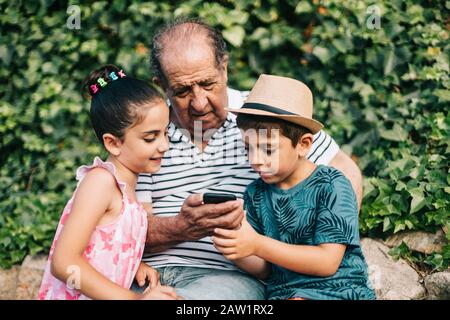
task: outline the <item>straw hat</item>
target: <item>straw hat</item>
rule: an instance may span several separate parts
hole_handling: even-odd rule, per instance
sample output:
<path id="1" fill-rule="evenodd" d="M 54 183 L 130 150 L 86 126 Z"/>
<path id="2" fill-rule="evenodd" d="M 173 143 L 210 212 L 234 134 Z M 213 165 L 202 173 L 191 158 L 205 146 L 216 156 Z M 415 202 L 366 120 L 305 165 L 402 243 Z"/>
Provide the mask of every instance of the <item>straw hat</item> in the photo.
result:
<path id="1" fill-rule="evenodd" d="M 240 113 L 274 117 L 302 126 L 309 129 L 314 134 L 324 128 L 322 124 L 312 118 L 313 108 L 313 97 L 309 88 L 303 83 L 297 80 L 289 78 L 277 76 L 262 74 L 258 79 L 241 109 L 226 109 L 229 111 L 236 114 Z"/>

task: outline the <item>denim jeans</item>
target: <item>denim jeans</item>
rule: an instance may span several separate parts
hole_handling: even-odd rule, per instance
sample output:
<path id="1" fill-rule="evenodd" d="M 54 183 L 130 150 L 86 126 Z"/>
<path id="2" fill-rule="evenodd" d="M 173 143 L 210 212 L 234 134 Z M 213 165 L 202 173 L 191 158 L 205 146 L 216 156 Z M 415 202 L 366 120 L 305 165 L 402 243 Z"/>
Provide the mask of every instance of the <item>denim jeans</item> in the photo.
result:
<path id="1" fill-rule="evenodd" d="M 176 266 L 168 266 L 170 267 L 155 268 L 160 272 L 161 282 L 164 285 L 168 285 L 174 287 L 178 295 L 187 300 L 261 300 L 265 299 L 265 287 L 262 282 L 247 274 L 237 271 L 232 271 L 203 268 Z M 141 288 L 135 283 L 133 283 L 131 290 L 138 292 L 142 292 L 145 288 L 145 286 Z"/>

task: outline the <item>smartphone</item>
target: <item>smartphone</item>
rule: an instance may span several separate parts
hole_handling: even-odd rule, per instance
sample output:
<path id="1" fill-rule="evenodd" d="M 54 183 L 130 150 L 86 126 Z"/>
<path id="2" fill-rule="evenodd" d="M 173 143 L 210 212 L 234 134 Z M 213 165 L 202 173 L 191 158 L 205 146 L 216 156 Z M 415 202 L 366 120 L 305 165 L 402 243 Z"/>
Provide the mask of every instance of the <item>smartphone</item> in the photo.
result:
<path id="1" fill-rule="evenodd" d="M 215 204 L 222 203 L 228 201 L 232 201 L 237 199 L 235 195 L 223 193 L 204 193 L 203 196 L 203 203 L 206 204 Z"/>

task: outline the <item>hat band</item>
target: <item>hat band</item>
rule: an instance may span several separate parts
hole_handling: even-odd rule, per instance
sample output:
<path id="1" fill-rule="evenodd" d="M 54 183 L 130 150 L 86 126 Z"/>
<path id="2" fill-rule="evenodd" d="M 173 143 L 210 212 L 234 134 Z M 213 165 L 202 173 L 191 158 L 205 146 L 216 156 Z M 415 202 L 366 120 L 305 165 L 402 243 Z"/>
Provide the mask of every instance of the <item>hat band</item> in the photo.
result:
<path id="1" fill-rule="evenodd" d="M 294 113 L 275 107 L 269 105 L 257 103 L 245 103 L 242 108 L 260 110 L 265 111 L 277 114 L 284 115 L 298 115 Z"/>

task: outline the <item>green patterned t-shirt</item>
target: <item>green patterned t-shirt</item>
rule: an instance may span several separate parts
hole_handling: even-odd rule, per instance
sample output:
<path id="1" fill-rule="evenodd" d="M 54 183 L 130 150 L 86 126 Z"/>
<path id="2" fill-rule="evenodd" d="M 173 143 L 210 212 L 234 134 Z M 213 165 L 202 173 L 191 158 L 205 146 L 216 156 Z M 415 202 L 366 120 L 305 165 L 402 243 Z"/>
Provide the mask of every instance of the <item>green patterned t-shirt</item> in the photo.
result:
<path id="1" fill-rule="evenodd" d="M 338 243 L 347 245 L 341 264 L 334 276 L 326 277 L 313 276 L 297 273 L 273 264 L 271 276 L 266 280 L 268 295 L 269 299 L 286 299 L 296 297 L 311 299 L 375 299 L 375 295 L 368 280 L 367 265 L 360 247 L 358 223 L 358 213 L 356 196 L 348 179 L 339 171 L 330 167 L 319 165 L 309 177 L 290 189 L 286 190 L 264 183 L 260 178 L 248 186 L 244 196 L 245 208 L 247 212 L 247 219 L 257 232 L 286 243 L 301 245 L 318 245 L 324 243 Z"/>

